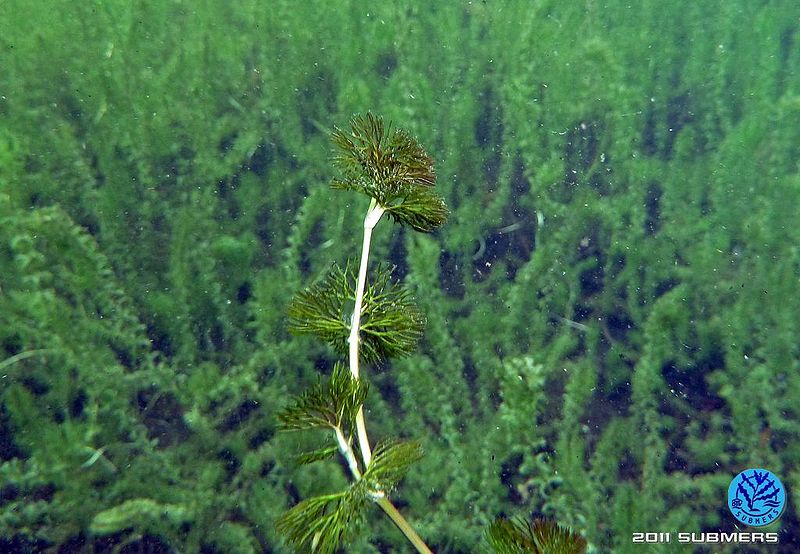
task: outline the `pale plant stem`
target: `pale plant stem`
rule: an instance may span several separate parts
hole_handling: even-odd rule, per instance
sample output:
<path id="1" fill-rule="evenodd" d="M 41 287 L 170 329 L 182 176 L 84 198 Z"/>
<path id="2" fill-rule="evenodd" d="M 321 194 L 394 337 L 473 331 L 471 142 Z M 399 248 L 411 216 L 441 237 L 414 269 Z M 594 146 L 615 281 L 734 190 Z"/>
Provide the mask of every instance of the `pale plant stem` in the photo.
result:
<path id="1" fill-rule="evenodd" d="M 349 367 L 354 378 L 359 378 L 359 333 L 363 300 L 366 284 L 366 278 L 372 231 L 383 214 L 384 210 L 373 198 L 364 220 L 364 233 L 360 263 L 355 294 L 355 303 L 351 321 L 351 330 L 349 338 Z M 359 446 L 364 466 L 368 468 L 372 456 L 363 413 L 363 408 L 359 408 L 356 418 L 356 423 Z"/>
<path id="2" fill-rule="evenodd" d="M 349 442 L 345 437 L 340 427 L 335 427 L 334 429 L 337 441 L 338 447 L 341 453 L 345 458 L 352 475 L 357 480 L 361 479 L 362 475 L 360 471 L 353 451 Z"/>
<path id="3" fill-rule="evenodd" d="M 359 444 L 362 457 L 364 461 L 365 467 L 367 467 L 371 461 L 371 457 L 372 455 L 367 434 L 365 420 L 363 412 L 363 408 L 359 408 L 356 418 L 356 424 Z"/>
<path id="4" fill-rule="evenodd" d="M 421 538 L 402 515 L 391 502 L 385 496 L 379 498 L 377 501 L 378 504 L 412 544 L 416 548 L 419 553 L 428 554 L 432 554 L 432 552 Z"/>
<path id="5" fill-rule="evenodd" d="M 359 334 L 369 255 L 372 232 L 382 216 L 385 210 L 376 200 L 372 199 L 364 220 L 364 232 L 359 270 L 355 294 L 354 310 L 351 319 L 351 331 L 348 339 L 349 347 L 349 366 L 352 376 L 359 379 Z M 375 499 L 377 503 L 420 554 L 432 554 L 432 552 L 408 522 L 385 495 L 382 491 L 376 491 Z M 356 424 L 359 448 L 364 465 L 364 468 L 368 468 L 372 458 L 372 454 L 366 429 L 363 408 L 359 408 L 356 418 Z M 361 478 L 351 447 L 337 427 L 336 432 L 340 450 L 346 458 L 352 474 L 357 479 Z"/>
<path id="6" fill-rule="evenodd" d="M 36 349 L 21 352 L 15 355 L 5 359 L 0 362 L 0 371 L 11 365 L 24 359 L 38 355 L 44 355 L 55 350 L 51 349 Z"/>

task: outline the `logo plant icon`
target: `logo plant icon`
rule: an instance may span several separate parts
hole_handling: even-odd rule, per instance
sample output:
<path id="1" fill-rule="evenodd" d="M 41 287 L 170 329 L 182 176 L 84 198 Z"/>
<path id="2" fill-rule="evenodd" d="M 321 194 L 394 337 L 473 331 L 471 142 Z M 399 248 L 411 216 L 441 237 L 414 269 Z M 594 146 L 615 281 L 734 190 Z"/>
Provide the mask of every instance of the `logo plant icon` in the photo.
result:
<path id="1" fill-rule="evenodd" d="M 775 521 L 782 513 L 786 503 L 785 490 L 779 479 L 770 471 L 763 469 L 749 469 L 742 472 L 733 479 L 728 489 L 728 503 L 732 513 L 738 520 L 747 525 L 754 526 L 763 526 Z"/>

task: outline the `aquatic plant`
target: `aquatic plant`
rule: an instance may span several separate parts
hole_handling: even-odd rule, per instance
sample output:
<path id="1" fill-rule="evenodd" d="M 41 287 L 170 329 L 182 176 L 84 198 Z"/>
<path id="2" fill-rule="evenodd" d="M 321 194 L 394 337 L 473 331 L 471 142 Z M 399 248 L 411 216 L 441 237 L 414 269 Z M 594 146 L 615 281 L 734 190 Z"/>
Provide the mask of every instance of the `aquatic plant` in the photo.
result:
<path id="1" fill-rule="evenodd" d="M 334 160 L 342 175 L 333 181 L 333 188 L 360 192 L 371 199 L 364 218 L 362 248 L 357 272 L 335 266 L 322 280 L 297 294 L 288 309 L 291 331 L 300 334 L 314 334 L 331 345 L 338 354 L 347 357 L 348 367 L 337 363 L 328 379 L 308 389 L 278 416 L 283 430 L 325 429 L 331 433 L 329 443 L 320 449 L 302 454 L 297 460 L 304 464 L 328 458 L 337 451 L 345 460 L 353 481 L 346 490 L 303 500 L 278 519 L 277 526 L 295 545 L 324 553 L 330 553 L 355 530 L 363 516 L 363 510 L 371 501 L 381 507 L 419 552 L 431 552 L 421 538 L 391 502 L 389 496 L 412 464 L 423 455 L 420 442 L 393 439 L 378 443 L 373 452 L 367 432 L 363 406 L 369 389 L 361 374 L 361 362 L 375 362 L 410 354 L 421 335 L 424 318 L 402 286 L 391 281 L 391 271 L 386 267 L 368 277 L 370 246 L 373 230 L 384 214 L 401 224 L 422 232 L 431 232 L 446 221 L 447 211 L 443 200 L 433 190 L 435 179 L 433 161 L 415 139 L 403 131 L 393 129 L 377 116 L 369 114 L 352 118 L 350 131 L 335 130 L 331 138 L 339 151 Z"/>
<path id="2" fill-rule="evenodd" d="M 361 362 L 378 362 L 410 354 L 421 336 L 425 319 L 406 289 L 391 280 L 391 269 L 379 267 L 370 278 L 368 268 L 372 232 L 384 214 L 420 232 L 431 232 L 444 223 L 448 212 L 442 199 L 433 190 L 435 179 L 433 161 L 413 137 L 384 124 L 381 118 L 370 113 L 352 118 L 350 132 L 336 128 L 332 137 L 339 154 L 333 159 L 343 175 L 332 182 L 333 189 L 356 190 L 371 198 L 364 220 L 362 247 L 357 274 L 348 263 L 344 269 L 334 266 L 323 279 L 296 294 L 288 308 L 289 328 L 296 334 L 312 334 L 328 343 L 340 356 L 346 356 L 350 367 L 336 361 L 329 377 L 306 390 L 277 416 L 284 431 L 323 430 L 330 434 L 324 446 L 297 456 L 300 465 L 321 461 L 338 453 L 344 458 L 352 480 L 347 489 L 302 500 L 277 520 L 277 527 L 296 547 L 329 554 L 355 534 L 362 521 L 364 508 L 372 501 L 379 506 L 420 553 L 432 552 L 388 497 L 413 464 L 422 457 L 422 445 L 416 441 L 391 439 L 378 443 L 373 452 L 367 432 L 363 408 L 369 388 L 361 372 Z M 526 552 L 577 553 L 585 551 L 586 540 L 552 522 L 537 521 L 526 527 L 498 518 L 486 532 L 487 542 L 496 553 Z"/>
<path id="3" fill-rule="evenodd" d="M 503 518 L 498 518 L 490 525 L 485 534 L 486 540 L 496 554 L 583 554 L 586 550 L 587 544 L 585 539 L 576 533 L 565 528 L 552 521 L 537 519 L 527 522 L 522 519 L 510 520 Z"/>

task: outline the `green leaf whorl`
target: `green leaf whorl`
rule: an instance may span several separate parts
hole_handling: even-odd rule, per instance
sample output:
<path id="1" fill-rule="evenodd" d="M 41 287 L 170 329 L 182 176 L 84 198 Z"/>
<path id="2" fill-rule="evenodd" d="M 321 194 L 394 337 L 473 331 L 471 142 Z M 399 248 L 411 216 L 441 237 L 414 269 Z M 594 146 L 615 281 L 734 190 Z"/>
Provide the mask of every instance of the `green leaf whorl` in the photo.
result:
<path id="1" fill-rule="evenodd" d="M 282 515 L 276 522 L 276 529 L 301 551 L 325 554 L 333 554 L 339 546 L 356 534 L 364 518 L 365 508 L 368 502 L 368 492 L 364 481 L 355 481 L 349 488 L 342 492 L 309 498 L 300 502 Z"/>
<path id="2" fill-rule="evenodd" d="M 552 521 L 539 519 L 528 522 L 520 518 L 510 520 L 503 518 L 497 518 L 489 527 L 485 534 L 485 539 L 495 554 L 582 554 L 586 552 L 587 544 L 585 539 L 578 534 Z"/>
<path id="3" fill-rule="evenodd" d="M 277 415 L 282 430 L 301 430 L 325 427 L 349 431 L 354 425 L 357 412 L 363 404 L 368 392 L 368 385 L 359 379 L 355 379 L 343 364 L 337 362 L 330 377 L 325 381 L 316 384 L 294 399 L 293 403 Z"/>
<path id="4" fill-rule="evenodd" d="M 371 490 L 388 492 L 395 488 L 405 475 L 412 464 L 423 457 L 423 449 L 418 441 L 403 441 L 394 439 L 381 442 L 376 447 L 369 467 L 363 476 L 363 480 L 367 482 Z"/>
<path id="5" fill-rule="evenodd" d="M 408 355 L 413 351 L 422 334 L 425 322 L 424 316 L 415 305 L 409 292 L 400 285 L 390 280 L 391 268 L 378 268 L 375 278 L 366 286 L 361 314 L 360 337 L 360 357 L 367 362 Z M 319 282 L 297 294 L 290 304 L 288 310 L 290 332 L 298 334 L 314 334 L 331 345 L 339 355 L 347 356 L 351 313 L 347 313 L 354 303 L 356 276 L 352 270 L 334 266 L 329 274 Z"/>
<path id="6" fill-rule="evenodd" d="M 287 310 L 290 332 L 297 334 L 314 334 L 332 346 L 338 354 L 344 356 L 348 353 L 348 338 L 350 331 L 350 314 L 347 310 L 348 305 L 352 311 L 355 295 L 355 274 L 348 266 L 344 269 L 334 264 L 329 273 L 318 282 L 295 294 Z"/>
<path id="7" fill-rule="evenodd" d="M 333 188 L 358 191 L 373 198 L 382 206 L 394 221 L 422 232 L 430 232 L 444 223 L 449 213 L 442 198 L 432 190 L 436 180 L 432 159 L 415 139 L 403 131 L 390 129 L 380 117 L 367 112 L 367 116 L 356 116 L 352 119 L 350 133 L 335 127 L 331 140 L 340 152 L 334 158 L 334 163 L 342 173 L 341 178 L 333 180 Z"/>

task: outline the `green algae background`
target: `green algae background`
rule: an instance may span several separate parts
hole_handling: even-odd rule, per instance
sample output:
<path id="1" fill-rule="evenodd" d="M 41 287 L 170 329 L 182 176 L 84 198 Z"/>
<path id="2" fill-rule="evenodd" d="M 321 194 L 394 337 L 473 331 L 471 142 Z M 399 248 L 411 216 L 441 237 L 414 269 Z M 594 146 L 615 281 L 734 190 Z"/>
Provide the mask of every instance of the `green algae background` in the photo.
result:
<path id="1" fill-rule="evenodd" d="M 328 130 L 370 109 L 417 136 L 437 161 L 438 186 L 453 212 L 448 224 L 431 236 L 416 236 L 386 222 L 377 228 L 374 258 L 393 262 L 429 319 L 420 350 L 411 358 L 367 370 L 372 386 L 368 415 L 372 437 L 402 436 L 421 440 L 426 451 L 394 499 L 437 553 L 480 552 L 483 527 L 497 515 L 547 516 L 582 532 L 595 552 L 633 552 L 632 531 L 735 531 L 726 503 L 727 484 L 742 469 L 765 466 L 788 487 L 788 510 L 769 530 L 780 532 L 780 552 L 800 549 L 800 347 L 797 339 L 800 287 L 800 10 L 792 1 L 660 2 L 455 2 L 123 1 L 5 1 L 0 4 L 0 550 L 11 552 L 286 552 L 273 521 L 298 499 L 336 489 L 347 480 L 340 465 L 296 467 L 293 457 L 306 438 L 276 433 L 275 412 L 332 366 L 333 352 L 286 331 L 285 307 L 294 292 L 357 251 L 365 199 L 327 187 L 333 175 Z M 403 552 L 403 537 L 376 511 L 348 552 Z"/>

